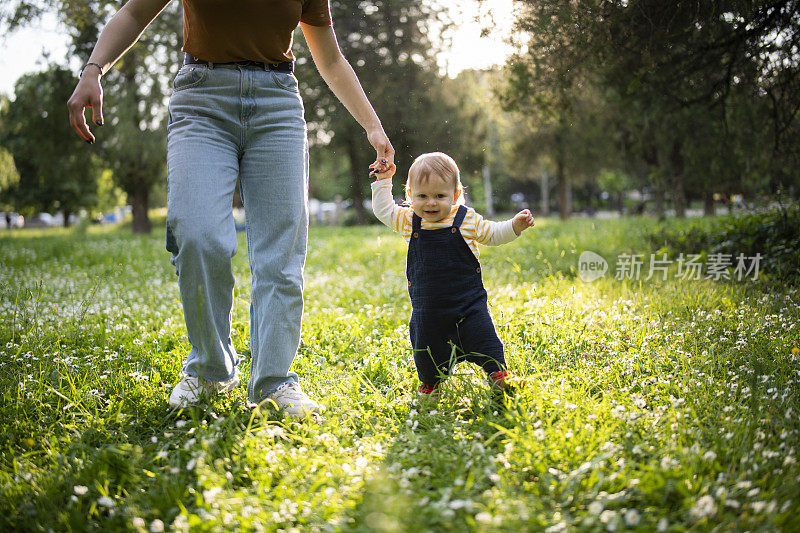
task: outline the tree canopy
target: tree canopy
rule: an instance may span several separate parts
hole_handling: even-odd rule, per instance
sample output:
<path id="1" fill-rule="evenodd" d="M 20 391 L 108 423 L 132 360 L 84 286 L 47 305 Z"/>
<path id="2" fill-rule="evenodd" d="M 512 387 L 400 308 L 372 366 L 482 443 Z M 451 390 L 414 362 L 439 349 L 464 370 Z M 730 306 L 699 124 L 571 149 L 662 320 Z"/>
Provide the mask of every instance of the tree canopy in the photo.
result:
<path id="1" fill-rule="evenodd" d="M 59 210 L 63 212 L 65 225 L 69 225 L 69 215 L 94 204 L 100 170 L 89 147 L 67 128 L 46 127 L 47 121 L 58 120 L 66 121 L 66 109 L 64 103 L 73 90 L 74 82 L 73 73 L 57 66 L 43 72 L 24 76 L 17 82 L 15 90 L 16 98 L 0 113 L 0 143 L 14 159 L 3 163 L 5 168 L 11 163 L 18 173 L 18 179 L 3 180 L 0 186 L 4 196 L 8 196 L 17 208 L 29 212 Z"/>

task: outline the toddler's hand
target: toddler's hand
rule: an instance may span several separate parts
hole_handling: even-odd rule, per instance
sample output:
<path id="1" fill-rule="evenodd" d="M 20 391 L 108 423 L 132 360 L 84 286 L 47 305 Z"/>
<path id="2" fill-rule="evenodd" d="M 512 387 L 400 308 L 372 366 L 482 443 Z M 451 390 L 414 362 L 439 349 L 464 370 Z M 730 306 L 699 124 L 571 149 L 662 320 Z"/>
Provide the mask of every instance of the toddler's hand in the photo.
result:
<path id="1" fill-rule="evenodd" d="M 396 170 L 396 165 L 393 163 L 389 163 L 385 160 L 381 160 L 380 162 L 372 163 L 369 168 L 373 169 L 372 170 L 369 175 L 377 180 L 385 179 L 390 178 L 395 174 Z"/>
<path id="2" fill-rule="evenodd" d="M 512 223 L 513 228 L 516 234 L 519 235 L 526 229 L 535 225 L 533 214 L 527 208 L 521 211 L 513 218 Z"/>

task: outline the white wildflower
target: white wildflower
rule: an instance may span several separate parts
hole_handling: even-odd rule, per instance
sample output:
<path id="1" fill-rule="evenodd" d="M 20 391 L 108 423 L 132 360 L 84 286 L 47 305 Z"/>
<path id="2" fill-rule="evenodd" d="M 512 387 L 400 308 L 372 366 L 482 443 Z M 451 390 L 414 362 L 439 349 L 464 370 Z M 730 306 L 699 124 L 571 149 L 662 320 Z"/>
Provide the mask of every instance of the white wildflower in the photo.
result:
<path id="1" fill-rule="evenodd" d="M 625 512 L 624 516 L 625 524 L 630 527 L 634 527 L 639 524 L 641 517 L 639 512 L 635 509 L 630 509 Z"/>
<path id="2" fill-rule="evenodd" d="M 705 495 L 698 499 L 694 507 L 690 510 L 690 514 L 696 519 L 700 519 L 712 516 L 716 514 L 717 508 L 713 497 L 709 495 Z"/>
<path id="3" fill-rule="evenodd" d="M 597 515 L 601 513 L 603 510 L 603 504 L 599 501 L 593 501 L 590 505 L 589 503 L 588 509 L 589 513 L 593 515 Z"/>
<path id="4" fill-rule="evenodd" d="M 106 496 L 102 496 L 97 500 L 97 504 L 101 506 L 108 507 L 110 508 L 115 506 L 115 503 L 110 497 Z"/>

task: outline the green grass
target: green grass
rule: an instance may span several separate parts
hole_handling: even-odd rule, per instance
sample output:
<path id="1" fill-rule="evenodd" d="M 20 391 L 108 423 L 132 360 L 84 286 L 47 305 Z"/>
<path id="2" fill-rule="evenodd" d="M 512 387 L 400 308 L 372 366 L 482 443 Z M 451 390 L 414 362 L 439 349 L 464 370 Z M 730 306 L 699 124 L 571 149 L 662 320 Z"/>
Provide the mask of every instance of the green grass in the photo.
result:
<path id="1" fill-rule="evenodd" d="M 494 405 L 478 369 L 462 363 L 445 386 L 442 401 L 433 411 L 422 410 L 413 400 L 416 381 L 407 329 L 410 307 L 404 278 L 405 244 L 385 228 L 312 228 L 307 265 L 303 342 L 294 366 L 306 390 L 327 408 L 322 420 L 251 419 L 243 387 L 200 408 L 175 414 L 166 403 L 188 349 L 174 272 L 164 247 L 163 228 L 144 238 L 111 229 L 5 232 L 0 243 L 0 530 L 173 530 L 424 531 L 623 531 L 793 531 L 800 528 L 800 398 L 800 295 L 796 289 L 752 281 L 616 280 L 611 273 L 591 284 L 576 278 L 577 256 L 589 249 L 610 260 L 622 253 L 651 253 L 646 236 L 657 226 L 650 218 L 601 221 L 544 219 L 511 245 L 483 249 L 481 260 L 492 312 L 511 365 L 528 385 L 504 410 Z M 249 277 L 243 234 L 234 261 L 236 278 L 233 341 L 243 356 L 242 375 L 249 377 Z"/>

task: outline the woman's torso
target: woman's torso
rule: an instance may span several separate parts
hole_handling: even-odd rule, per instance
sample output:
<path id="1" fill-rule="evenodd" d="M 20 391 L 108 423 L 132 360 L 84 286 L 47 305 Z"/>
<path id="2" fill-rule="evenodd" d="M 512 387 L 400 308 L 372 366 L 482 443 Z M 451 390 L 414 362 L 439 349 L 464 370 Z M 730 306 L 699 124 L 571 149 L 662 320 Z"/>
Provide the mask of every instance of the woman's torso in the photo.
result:
<path id="1" fill-rule="evenodd" d="M 293 32 L 300 21 L 315 26 L 329 26 L 331 22 L 328 0 L 238 0 L 234 2 L 226 0 L 182 0 L 184 15 L 184 51 L 202 60 L 213 62 L 255 61 L 273 63 L 295 60 L 291 50 Z"/>

